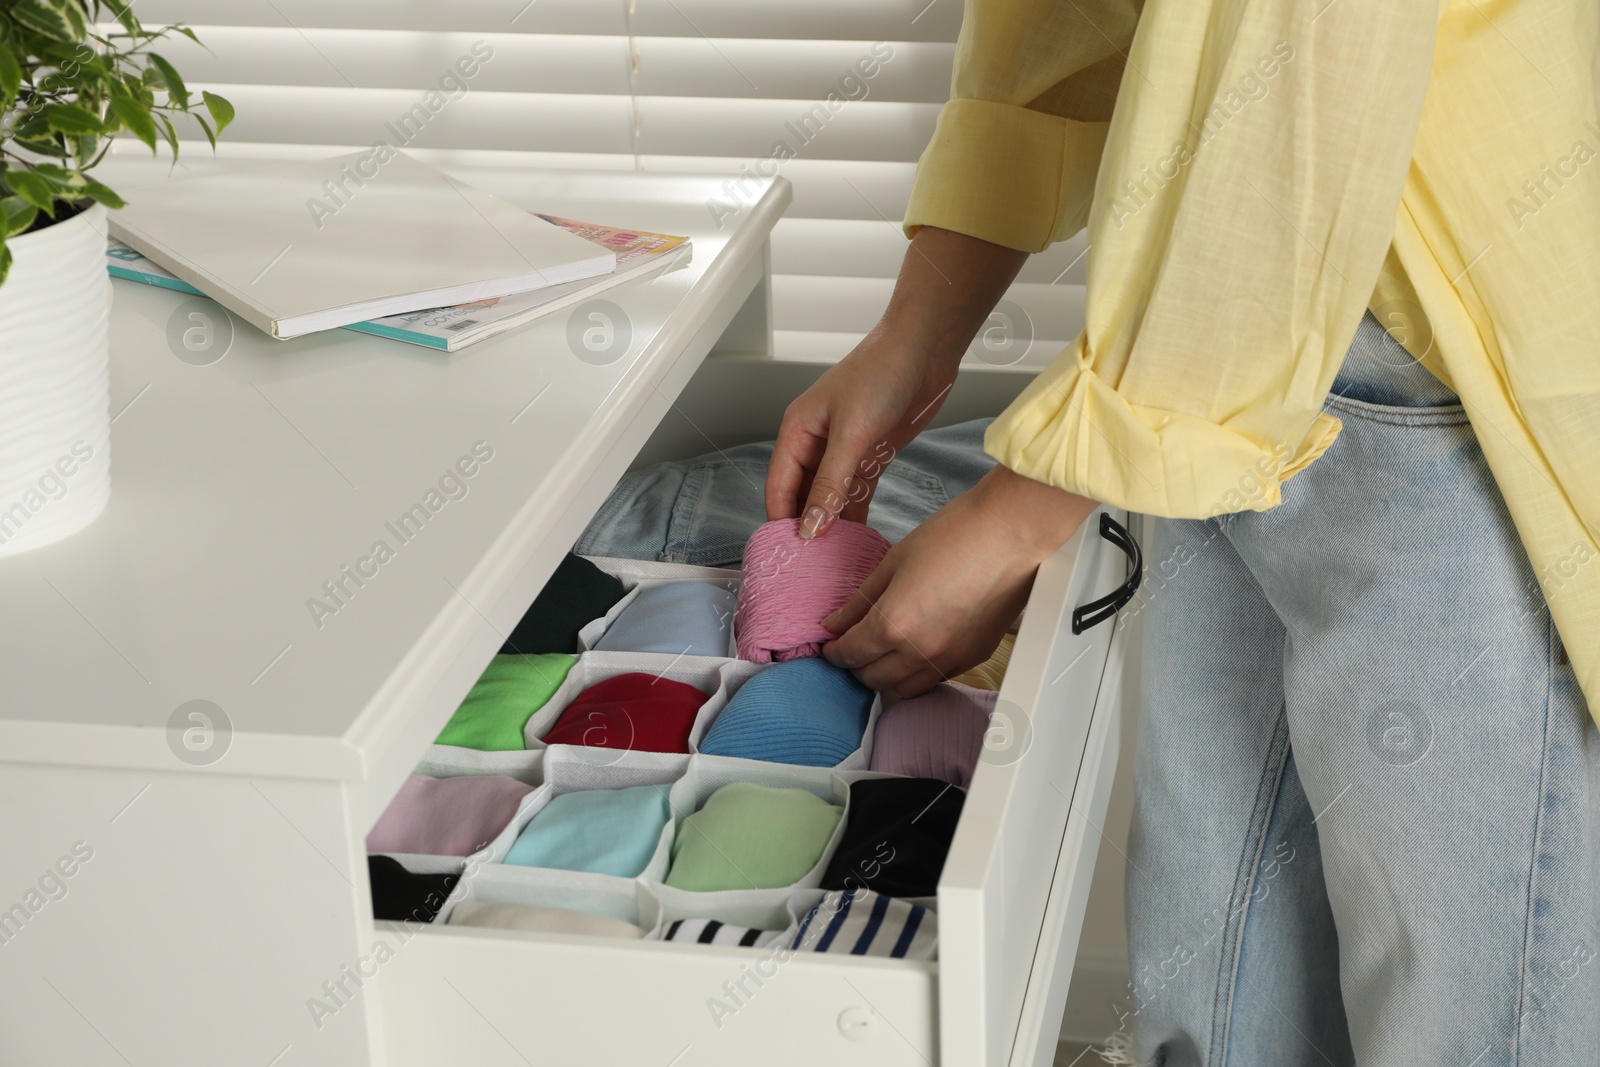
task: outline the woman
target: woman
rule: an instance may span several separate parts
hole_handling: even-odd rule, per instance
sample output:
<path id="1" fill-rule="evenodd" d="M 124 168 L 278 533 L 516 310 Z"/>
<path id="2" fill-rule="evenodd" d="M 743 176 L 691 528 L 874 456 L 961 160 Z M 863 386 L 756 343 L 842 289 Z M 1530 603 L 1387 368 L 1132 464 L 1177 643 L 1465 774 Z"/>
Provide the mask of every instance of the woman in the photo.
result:
<path id="1" fill-rule="evenodd" d="M 768 518 L 797 517 L 817 537 L 839 516 L 861 519 L 880 462 L 926 426 L 952 382 L 963 350 L 1031 253 L 1088 226 L 1087 328 L 988 430 L 985 446 L 1001 465 L 898 544 L 851 604 L 830 618 L 826 656 L 879 690 L 911 696 L 986 658 L 1025 601 L 1035 569 L 1101 501 L 1157 517 L 1153 556 L 1177 574 L 1148 598 L 1128 888 L 1133 983 L 1117 1009 L 1122 1058 L 1139 1064 L 1586 1065 L 1600 1061 L 1600 744 L 1590 706 L 1600 706 L 1600 357 L 1600 76 L 1600 7 L 1587 0 L 1439 3 L 968 0 L 949 101 L 918 170 L 904 226 L 912 241 L 887 311 L 860 345 L 788 408 L 767 482 Z"/>

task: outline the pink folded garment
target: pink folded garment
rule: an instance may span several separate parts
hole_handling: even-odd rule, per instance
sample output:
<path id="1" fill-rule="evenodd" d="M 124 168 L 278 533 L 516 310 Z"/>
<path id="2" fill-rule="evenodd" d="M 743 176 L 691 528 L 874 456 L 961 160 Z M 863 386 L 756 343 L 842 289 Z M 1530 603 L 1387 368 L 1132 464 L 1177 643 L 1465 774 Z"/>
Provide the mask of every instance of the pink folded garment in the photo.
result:
<path id="1" fill-rule="evenodd" d="M 512 820 L 523 797 L 534 788 L 509 776 L 473 775 L 439 779 L 414 773 L 408 778 L 365 839 L 369 853 L 407 853 L 466 856 L 487 845 Z"/>
<path id="2" fill-rule="evenodd" d="M 898 701 L 881 713 L 874 729 L 870 770 L 905 776 L 937 779 L 962 788 L 968 787 L 981 755 L 988 724 L 999 694 L 956 683 L 942 683 L 923 696 Z"/>
<path id="3" fill-rule="evenodd" d="M 736 618 L 736 643 L 740 658 L 761 664 L 818 656 L 822 645 L 836 636 L 820 625 L 822 620 L 844 605 L 874 571 L 891 546 L 876 529 L 840 518 L 820 538 L 802 539 L 799 534 L 800 519 L 770 521 L 757 529 L 746 545 Z"/>

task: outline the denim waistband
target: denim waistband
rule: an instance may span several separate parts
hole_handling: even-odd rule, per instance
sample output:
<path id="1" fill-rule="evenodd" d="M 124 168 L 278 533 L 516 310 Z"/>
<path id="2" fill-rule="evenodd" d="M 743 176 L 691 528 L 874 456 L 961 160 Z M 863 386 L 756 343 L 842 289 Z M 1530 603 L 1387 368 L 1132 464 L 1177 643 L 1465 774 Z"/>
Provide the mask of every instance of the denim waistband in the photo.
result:
<path id="1" fill-rule="evenodd" d="M 1396 406 L 1423 407 L 1456 405 L 1460 402 L 1456 394 L 1414 358 L 1368 310 L 1363 316 L 1332 388 L 1332 393 L 1368 403 Z"/>

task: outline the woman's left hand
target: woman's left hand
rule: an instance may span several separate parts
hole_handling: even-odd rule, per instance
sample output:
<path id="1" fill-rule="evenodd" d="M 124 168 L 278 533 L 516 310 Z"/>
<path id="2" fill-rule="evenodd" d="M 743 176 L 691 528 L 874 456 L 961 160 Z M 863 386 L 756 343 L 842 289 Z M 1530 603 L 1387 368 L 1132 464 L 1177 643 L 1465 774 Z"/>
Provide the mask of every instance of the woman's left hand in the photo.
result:
<path id="1" fill-rule="evenodd" d="M 1096 505 L 1092 500 L 1022 476 L 998 465 L 968 492 L 954 499 L 895 546 L 847 605 L 821 622 L 824 627 L 840 636 L 824 645 L 823 655 L 831 664 L 850 669 L 868 687 L 901 697 L 916 696 L 987 659 L 1025 606 L 1038 565 L 1068 539 Z"/>

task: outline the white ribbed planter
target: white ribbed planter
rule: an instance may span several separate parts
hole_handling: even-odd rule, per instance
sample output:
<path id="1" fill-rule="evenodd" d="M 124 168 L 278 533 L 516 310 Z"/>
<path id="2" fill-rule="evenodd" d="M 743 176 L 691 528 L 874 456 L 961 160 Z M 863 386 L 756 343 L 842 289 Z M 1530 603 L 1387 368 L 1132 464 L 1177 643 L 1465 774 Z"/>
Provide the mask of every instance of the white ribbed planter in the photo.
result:
<path id="1" fill-rule="evenodd" d="M 82 529 L 96 518 L 110 499 L 108 331 L 112 286 L 105 266 L 106 210 L 97 203 L 77 217 L 7 241 L 15 258 L 6 281 L 0 285 L 0 557 L 48 544 Z"/>

